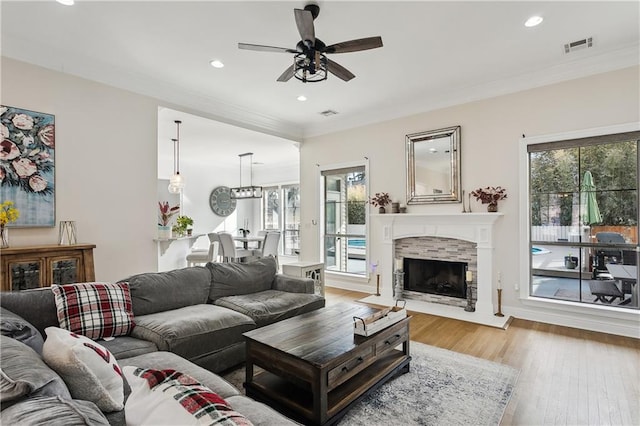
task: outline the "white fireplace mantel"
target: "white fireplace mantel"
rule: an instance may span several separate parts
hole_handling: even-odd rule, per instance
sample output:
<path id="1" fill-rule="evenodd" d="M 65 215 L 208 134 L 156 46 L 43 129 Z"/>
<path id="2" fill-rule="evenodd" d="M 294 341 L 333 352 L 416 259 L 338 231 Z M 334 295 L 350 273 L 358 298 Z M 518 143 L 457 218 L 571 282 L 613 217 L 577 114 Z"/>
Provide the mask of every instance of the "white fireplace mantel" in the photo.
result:
<path id="1" fill-rule="evenodd" d="M 493 314 L 498 310 L 493 305 L 494 288 L 493 231 L 496 221 L 504 215 L 500 213 L 454 213 L 452 214 L 379 214 L 371 215 L 371 229 L 373 240 L 379 242 L 379 269 L 384 272 L 379 296 L 369 296 L 364 301 L 385 305 L 393 305 L 393 283 L 394 241 L 401 238 L 429 236 L 465 240 L 475 243 L 477 248 L 477 274 L 475 278 L 477 287 L 477 299 L 474 312 L 466 312 L 463 308 L 421 301 L 407 300 L 407 309 L 503 328 L 509 317 L 497 317 Z"/>

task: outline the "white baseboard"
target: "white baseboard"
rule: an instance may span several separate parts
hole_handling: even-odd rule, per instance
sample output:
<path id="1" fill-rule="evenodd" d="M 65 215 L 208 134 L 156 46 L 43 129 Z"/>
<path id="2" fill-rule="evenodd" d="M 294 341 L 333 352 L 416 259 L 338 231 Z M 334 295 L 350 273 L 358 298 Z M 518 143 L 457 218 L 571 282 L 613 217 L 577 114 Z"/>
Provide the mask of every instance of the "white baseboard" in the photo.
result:
<path id="1" fill-rule="evenodd" d="M 562 312 L 558 310 L 525 307 L 519 307 L 505 306 L 503 311 L 515 318 L 568 327 L 623 336 L 640 339 L 640 320 L 636 319 L 626 320 L 618 318 L 609 318 L 598 316 L 589 317 L 576 315 L 571 313 Z"/>

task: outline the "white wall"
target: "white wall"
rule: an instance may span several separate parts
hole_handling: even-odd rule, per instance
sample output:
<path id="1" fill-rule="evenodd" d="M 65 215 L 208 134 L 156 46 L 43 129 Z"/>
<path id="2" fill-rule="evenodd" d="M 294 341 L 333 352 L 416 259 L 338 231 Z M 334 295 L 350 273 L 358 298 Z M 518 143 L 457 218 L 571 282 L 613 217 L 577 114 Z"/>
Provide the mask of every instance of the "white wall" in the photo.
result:
<path id="1" fill-rule="evenodd" d="M 506 215 L 497 222 L 495 253 L 498 260 L 493 269 L 502 273 L 504 312 L 517 311 L 523 315 L 534 315 L 521 302 L 515 287 L 519 285 L 519 260 L 517 254 L 524 241 L 518 236 L 519 194 L 518 143 L 523 134 L 530 136 L 570 131 L 638 121 L 640 116 L 640 104 L 639 67 L 634 67 L 476 102 L 456 106 L 305 140 L 301 148 L 301 175 L 302 211 L 301 252 L 305 261 L 319 259 L 319 229 L 311 223 L 319 219 L 318 167 L 335 163 L 369 158 L 369 193 L 389 192 L 393 200 L 405 201 L 405 159 L 404 142 L 406 134 L 458 125 L 462 126 L 461 142 L 462 188 L 467 192 L 479 187 L 501 185 L 508 190 L 508 198 L 500 202 L 498 209 Z M 462 212 L 461 204 L 407 206 L 409 212 L 429 212 L 433 213 Z M 375 291 L 375 282 L 341 282 L 339 277 L 328 275 L 328 282 L 340 286 Z M 375 262 L 380 254 L 372 231 L 371 261 Z M 471 205 L 475 212 L 487 208 L 474 200 Z M 391 271 L 380 271 L 386 281 L 391 279 Z"/>
<path id="2" fill-rule="evenodd" d="M 54 114 L 56 119 L 56 228 L 11 229 L 10 241 L 12 246 L 57 244 L 58 232 L 57 223 L 61 220 L 76 220 L 79 242 L 97 244 L 94 254 L 96 280 L 113 281 L 137 273 L 178 268 L 187 265 L 184 256 L 188 250 L 188 242 L 173 242 L 162 256 L 157 243 L 153 241 L 157 234 L 157 205 L 159 190 L 157 167 L 158 122 L 157 117 L 161 101 L 66 74 L 53 71 L 3 57 L 1 65 L 1 81 L 0 102 L 6 105 Z M 182 158 L 181 167 L 189 176 L 183 199 L 183 212 L 194 219 L 194 232 L 203 234 L 215 230 L 236 231 L 236 214 L 223 218 L 216 216 L 209 207 L 208 197 L 212 189 L 220 185 L 237 186 L 238 167 L 236 163 L 214 168 L 208 164 Z M 297 168 L 282 171 L 273 179 L 297 180 Z M 255 211 L 255 201 L 241 201 L 240 213 L 246 208 Z M 251 230 L 259 228 L 259 215 L 255 215 Z"/>
<path id="3" fill-rule="evenodd" d="M 86 80 L 37 67 L 2 57 L 1 70 L 1 103 L 7 105 L 54 114 L 56 119 L 56 228 L 28 228 L 11 230 L 11 244 L 17 246 L 48 244 L 57 244 L 58 231 L 57 224 L 60 220 L 73 220 L 77 222 L 78 242 L 97 244 L 94 255 L 97 280 L 113 281 L 132 274 L 156 269 L 157 258 L 154 238 L 157 231 L 156 165 L 157 125 L 157 104 L 155 100 Z"/>

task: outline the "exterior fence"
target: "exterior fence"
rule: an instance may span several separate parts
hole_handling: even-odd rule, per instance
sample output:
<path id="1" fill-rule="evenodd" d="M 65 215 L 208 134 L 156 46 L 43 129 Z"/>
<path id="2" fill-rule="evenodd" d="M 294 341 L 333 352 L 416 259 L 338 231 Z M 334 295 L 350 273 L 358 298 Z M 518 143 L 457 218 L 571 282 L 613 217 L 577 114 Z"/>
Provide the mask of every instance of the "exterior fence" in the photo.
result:
<path id="1" fill-rule="evenodd" d="M 637 226 L 611 226 L 596 225 L 592 226 L 533 226 L 531 229 L 531 241 L 543 241 L 556 242 L 560 241 L 575 242 L 595 242 L 595 235 L 599 232 L 614 232 L 623 235 L 627 243 L 638 244 L 638 230 Z"/>

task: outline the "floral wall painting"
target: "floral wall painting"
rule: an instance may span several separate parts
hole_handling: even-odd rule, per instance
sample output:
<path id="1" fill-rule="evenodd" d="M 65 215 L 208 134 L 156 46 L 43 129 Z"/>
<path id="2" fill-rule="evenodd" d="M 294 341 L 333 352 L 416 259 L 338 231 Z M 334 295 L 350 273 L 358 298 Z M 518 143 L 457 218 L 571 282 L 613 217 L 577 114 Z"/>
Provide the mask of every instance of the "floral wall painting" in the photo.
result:
<path id="1" fill-rule="evenodd" d="M 10 225 L 17 227 L 55 227 L 55 115 L 6 106 L 0 106 L 0 128 L 2 139 L 0 143 L 0 202 L 11 200 L 20 211 L 20 218 Z"/>

